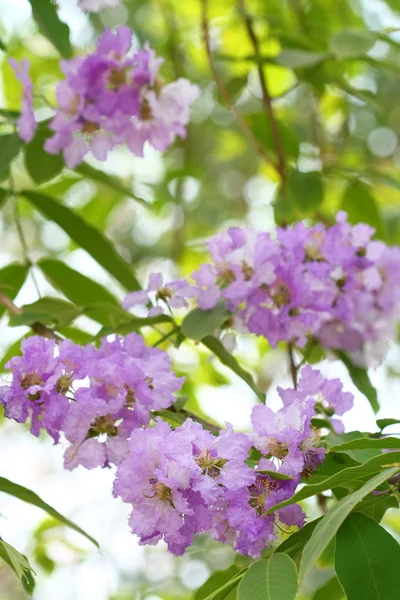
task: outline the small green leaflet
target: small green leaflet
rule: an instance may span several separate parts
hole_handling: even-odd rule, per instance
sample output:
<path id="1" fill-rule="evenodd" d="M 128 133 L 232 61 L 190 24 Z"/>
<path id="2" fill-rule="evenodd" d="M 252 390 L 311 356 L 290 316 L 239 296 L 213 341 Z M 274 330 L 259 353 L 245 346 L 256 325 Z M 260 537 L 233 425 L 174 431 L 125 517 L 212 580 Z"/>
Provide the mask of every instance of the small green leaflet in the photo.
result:
<path id="1" fill-rule="evenodd" d="M 10 164 L 18 154 L 23 145 L 22 141 L 18 135 L 13 133 L 13 134 L 0 135 L 0 181 L 2 181 L 8 176 Z"/>
<path id="2" fill-rule="evenodd" d="M 238 600 L 295 600 L 297 589 L 297 570 L 294 562 L 287 554 L 275 553 L 267 560 L 260 560 L 251 566 L 243 578 L 239 585 L 238 592 Z"/>
<path id="3" fill-rule="evenodd" d="M 211 336 L 214 332 L 222 326 L 231 314 L 224 303 L 220 302 L 213 308 L 209 310 L 202 310 L 197 308 L 188 313 L 184 319 L 181 326 L 181 330 L 184 335 L 189 338 L 198 341 L 200 341 L 207 336 Z"/>
<path id="4" fill-rule="evenodd" d="M 367 397 L 375 414 L 379 409 L 379 404 L 377 398 L 377 393 L 370 380 L 367 371 L 353 364 L 352 362 L 345 353 L 341 351 L 335 352 L 345 365 L 353 382 L 362 394 L 363 394 Z"/>
<path id="5" fill-rule="evenodd" d="M 13 300 L 17 295 L 25 281 L 28 274 L 28 267 L 19 263 L 12 263 L 1 269 L 0 270 L 0 292 L 4 294 Z M 6 310 L 4 306 L 0 304 L 0 317 L 3 316 Z"/>
<path id="6" fill-rule="evenodd" d="M 26 591 L 31 595 L 35 586 L 35 582 L 33 576 L 34 572 L 26 557 L 20 553 L 12 546 L 0 538 L 0 556 L 13 570 Z"/>
<path id="7" fill-rule="evenodd" d="M 41 32 L 54 46 L 64 58 L 71 58 L 73 54 L 71 44 L 69 38 L 69 27 L 59 19 L 57 12 L 55 3 L 50 0 L 29 0 L 32 8 L 32 15 L 38 26 Z"/>

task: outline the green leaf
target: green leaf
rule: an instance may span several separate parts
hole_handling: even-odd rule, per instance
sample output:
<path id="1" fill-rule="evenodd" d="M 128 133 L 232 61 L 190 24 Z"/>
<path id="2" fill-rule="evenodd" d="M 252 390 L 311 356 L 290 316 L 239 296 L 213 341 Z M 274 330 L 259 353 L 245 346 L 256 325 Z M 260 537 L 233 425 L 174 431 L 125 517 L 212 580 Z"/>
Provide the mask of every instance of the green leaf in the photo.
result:
<path id="1" fill-rule="evenodd" d="M 346 59 L 360 57 L 366 54 L 374 45 L 377 39 L 376 33 L 364 29 L 346 28 L 338 32 L 330 41 L 330 50 L 340 59 Z"/>
<path id="2" fill-rule="evenodd" d="M 368 438 L 367 434 L 359 431 L 353 431 L 338 435 L 338 434 L 331 432 L 326 436 L 325 443 L 328 450 L 329 450 L 334 446 L 340 445 L 349 441 L 362 438 L 363 437 Z M 364 463 L 374 456 L 380 453 L 380 449 L 371 449 L 357 450 L 350 450 L 346 451 L 346 454 L 355 461 L 359 463 Z M 346 456 L 343 452 L 342 454 L 338 454 L 335 456 Z M 328 454 L 327 457 L 332 455 Z"/>
<path id="3" fill-rule="evenodd" d="M 13 570 L 26 591 L 31 595 L 35 586 L 35 582 L 33 576 L 34 572 L 26 557 L 20 553 L 12 546 L 0 538 L 0 556 Z"/>
<path id="4" fill-rule="evenodd" d="M 105 236 L 96 229 L 87 223 L 78 215 L 70 209 L 64 206 L 51 197 L 27 190 L 19 193 L 26 198 L 43 214 L 56 223 L 79 245 L 85 250 L 104 268 L 129 291 L 140 289 L 140 285 L 133 274 L 129 264 L 118 254 L 113 245 Z"/>
<path id="5" fill-rule="evenodd" d="M 83 163 L 74 169 L 75 172 L 85 177 L 93 180 L 104 185 L 129 197 L 149 209 L 149 205 L 146 201 L 139 197 L 135 196 L 131 189 L 124 184 L 120 178 L 107 174 L 93 167 L 87 163 Z"/>
<path id="6" fill-rule="evenodd" d="M 28 268 L 24 265 L 17 263 L 13 263 L 1 269 L 0 270 L 0 292 L 4 294 L 13 300 L 16 297 L 25 281 L 28 274 Z M 0 304 L 0 318 L 4 314 L 6 310 L 4 306 Z"/>
<path id="7" fill-rule="evenodd" d="M 390 453 L 380 454 L 373 457 L 363 464 L 344 469 L 322 481 L 316 483 L 312 483 L 313 477 L 309 479 L 310 483 L 302 488 L 292 497 L 275 505 L 268 510 L 268 514 L 274 512 L 280 508 L 298 502 L 322 492 L 337 487 L 347 487 L 351 489 L 368 477 L 380 471 L 384 467 L 400 462 L 400 452 L 395 451 Z"/>
<path id="8" fill-rule="evenodd" d="M 369 401 L 375 413 L 379 410 L 379 404 L 377 398 L 377 393 L 370 380 L 366 370 L 353 364 L 347 355 L 341 351 L 336 351 L 337 355 L 346 367 L 353 382 L 361 393 L 363 393 Z"/>
<path id="9" fill-rule="evenodd" d="M 76 343 L 81 345 L 85 345 L 93 342 L 93 336 L 85 331 L 82 330 L 74 326 L 65 326 L 67 327 L 60 328 L 59 331 L 62 335 Z"/>
<path id="10" fill-rule="evenodd" d="M 400 423 L 400 419 L 386 418 L 384 419 L 378 419 L 376 422 L 377 426 L 379 427 L 381 431 L 385 429 L 387 427 L 392 425 L 396 425 Z"/>
<path id="11" fill-rule="evenodd" d="M 0 188 L 0 210 L 9 198 L 9 192 L 8 190 L 4 188 Z"/>
<path id="12" fill-rule="evenodd" d="M 181 330 L 185 336 L 191 339 L 199 341 L 205 337 L 210 336 L 223 325 L 231 313 L 228 310 L 224 302 L 219 302 L 213 309 L 207 310 L 202 310 L 197 308 L 188 313 L 184 319 L 181 326 Z"/>
<path id="13" fill-rule="evenodd" d="M 50 515 L 68 527 L 76 531 L 85 537 L 96 546 L 99 547 L 97 541 L 77 525 L 62 515 L 52 507 L 46 503 L 35 493 L 31 490 L 0 476 L 0 491 L 13 496 L 25 502 L 38 507 L 45 511 Z"/>
<path id="14" fill-rule="evenodd" d="M 204 345 L 219 358 L 222 364 L 228 367 L 247 383 L 247 384 L 256 394 L 260 398 L 262 402 L 265 402 L 265 396 L 257 387 L 250 373 L 241 367 L 234 357 L 229 353 L 218 339 L 212 336 L 207 336 L 201 340 L 203 345 Z"/>
<path id="15" fill-rule="evenodd" d="M 12 316 L 9 322 L 10 326 L 20 326 L 25 325 L 29 326 L 36 322 L 39 322 L 45 325 L 54 325 L 58 328 L 66 325 L 82 314 L 82 309 L 75 306 L 67 301 L 58 298 L 44 297 L 39 300 L 31 304 L 22 306 L 23 314 Z"/>
<path id="16" fill-rule="evenodd" d="M 327 52 L 313 52 L 301 49 L 283 49 L 274 59 L 275 63 L 286 67 L 290 69 L 307 68 L 312 67 L 319 64 L 329 56 Z"/>
<path id="17" fill-rule="evenodd" d="M 293 533 L 282 543 L 278 547 L 277 551 L 288 554 L 295 561 L 300 555 L 305 545 L 310 538 L 314 530 L 318 523 L 323 517 L 318 518 L 305 525 L 304 527 Z"/>
<path id="18" fill-rule="evenodd" d="M 55 47 L 64 58 L 71 58 L 73 53 L 71 44 L 69 38 L 69 27 L 59 19 L 57 12 L 55 3 L 50 0 L 29 0 L 32 8 L 32 15 L 38 26 L 40 31 Z"/>
<path id="19" fill-rule="evenodd" d="M 296 209 L 303 213 L 312 213 L 319 207 L 323 200 L 323 184 L 321 175 L 318 171 L 302 173 L 293 169 L 289 174 L 287 182 L 287 188 L 286 192 L 289 197 L 289 201 L 293 206 Z"/>
<path id="20" fill-rule="evenodd" d="M 295 564 L 291 558 L 286 554 L 275 553 L 267 560 L 260 560 L 251 566 L 243 578 L 239 585 L 238 592 L 238 600 L 295 600 L 297 589 L 297 572 Z"/>
<path id="21" fill-rule="evenodd" d="M 101 337 L 108 334 L 113 333 L 118 333 L 122 335 L 125 335 L 134 331 L 138 331 L 144 327 L 153 327 L 156 325 L 164 323 L 168 323 L 172 324 L 172 318 L 167 315 L 160 315 L 153 317 L 141 318 L 137 317 L 133 319 L 131 314 L 131 319 L 125 322 L 121 323 L 114 327 L 104 327 L 99 333 L 96 337 Z"/>
<path id="22" fill-rule="evenodd" d="M 398 508 L 399 504 L 397 498 L 391 495 L 383 494 L 382 495 L 370 494 L 361 502 L 355 507 L 355 511 L 365 514 L 379 522 L 380 522 L 386 512 L 390 508 Z"/>
<path id="23" fill-rule="evenodd" d="M 339 580 L 346 594 L 347 600 L 394 600 L 398 600 L 400 589 L 400 545 L 389 533 L 374 520 L 360 513 L 354 513 L 348 517 L 338 531 L 335 558 L 335 569 Z"/>
<path id="24" fill-rule="evenodd" d="M 0 361 L 0 373 L 5 372 L 5 366 L 9 360 L 15 356 L 21 355 L 21 344 L 22 340 L 33 335 L 33 332 L 30 331 L 12 344 L 7 348 L 6 352 L 3 356 Z"/>
<path id="25" fill-rule="evenodd" d="M 338 577 L 333 577 L 324 585 L 313 595 L 312 600 L 346 600 L 344 594 L 343 590 L 337 578 Z"/>
<path id="26" fill-rule="evenodd" d="M 349 450 L 366 449 L 370 448 L 377 449 L 400 449 L 400 438 L 388 437 L 376 439 L 376 438 L 361 437 L 357 439 L 351 440 L 342 444 L 331 447 L 329 451 L 332 452 L 344 452 Z"/>
<path id="27" fill-rule="evenodd" d="M 18 134 L 14 133 L 12 134 L 0 135 L 0 181 L 4 180 L 8 176 L 10 164 L 19 153 L 19 152 L 22 147 L 23 143 Z"/>
<path id="28" fill-rule="evenodd" d="M 7 48 L 3 41 L 0 38 L 0 50 L 4 51 L 2 52 L 7 52 Z"/>
<path id="29" fill-rule="evenodd" d="M 372 478 L 359 489 L 351 494 L 346 496 L 330 509 L 317 525 L 304 548 L 300 566 L 299 579 L 301 582 L 310 569 L 314 566 L 316 561 L 321 554 L 335 535 L 346 518 L 354 508 L 363 498 L 400 470 L 397 466 L 385 470 Z"/>
<path id="30" fill-rule="evenodd" d="M 345 190 L 342 198 L 341 209 L 347 212 L 349 222 L 354 225 L 360 222 L 368 224 L 376 229 L 376 235 L 380 238 L 384 238 L 385 235 L 382 217 L 379 207 L 375 199 L 372 195 L 368 186 L 362 182 L 356 181 L 349 184 Z"/>
<path id="31" fill-rule="evenodd" d="M 44 149 L 44 145 L 47 138 L 52 134 L 46 125 L 39 126 L 33 139 L 25 148 L 25 165 L 29 174 L 35 183 L 40 184 L 54 178 L 61 172 L 64 166 L 64 161 L 62 155 L 55 155 L 47 153 Z"/>
<path id="32" fill-rule="evenodd" d="M 210 577 L 196 592 L 193 600 L 203 600 L 214 593 L 215 594 L 217 590 L 226 584 L 234 578 L 239 573 L 239 569 L 234 565 L 223 571 L 218 571 L 212 574 Z M 235 582 L 235 587 L 237 584 Z"/>

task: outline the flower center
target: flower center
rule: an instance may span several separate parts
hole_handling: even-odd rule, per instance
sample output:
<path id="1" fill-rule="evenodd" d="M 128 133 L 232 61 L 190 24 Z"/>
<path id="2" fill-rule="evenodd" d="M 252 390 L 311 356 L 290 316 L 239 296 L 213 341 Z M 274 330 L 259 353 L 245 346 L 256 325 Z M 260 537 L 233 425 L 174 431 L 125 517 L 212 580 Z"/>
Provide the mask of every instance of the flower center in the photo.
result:
<path id="1" fill-rule="evenodd" d="M 115 420 L 110 414 L 104 415 L 106 416 L 97 417 L 91 425 L 88 433 L 88 437 L 91 438 L 96 437 L 102 434 L 106 434 L 112 437 L 117 436 L 118 432 L 118 428 L 115 424 Z"/>

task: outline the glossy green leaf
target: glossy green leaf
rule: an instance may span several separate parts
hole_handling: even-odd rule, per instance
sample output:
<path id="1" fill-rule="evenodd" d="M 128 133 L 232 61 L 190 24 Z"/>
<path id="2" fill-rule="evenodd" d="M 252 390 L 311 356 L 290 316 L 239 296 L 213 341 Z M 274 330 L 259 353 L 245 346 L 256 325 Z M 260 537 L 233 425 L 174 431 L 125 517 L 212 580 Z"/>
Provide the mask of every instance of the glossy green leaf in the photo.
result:
<path id="1" fill-rule="evenodd" d="M 390 466 L 400 461 L 400 452 L 395 451 L 378 455 L 373 457 L 363 464 L 344 469 L 322 481 L 314 483 L 312 477 L 308 480 L 309 484 L 300 489 L 294 496 L 271 507 L 268 511 L 270 513 L 274 512 L 278 509 L 303 500 L 317 494 L 336 487 L 347 487 L 350 489 L 354 488 L 359 483 L 364 481 L 366 477 L 372 476 L 382 470 L 382 468 Z"/>
<path id="2" fill-rule="evenodd" d="M 44 144 L 47 138 L 52 134 L 46 125 L 39 126 L 33 139 L 25 148 L 25 165 L 29 174 L 35 183 L 40 184 L 53 178 L 60 174 L 64 166 L 64 161 L 62 155 L 55 155 L 47 153 L 44 149 Z"/>
<path id="3" fill-rule="evenodd" d="M 358 181 L 349 184 L 345 190 L 342 198 L 341 209 L 347 212 L 349 223 L 354 224 L 361 222 L 368 224 L 376 229 L 376 233 L 379 238 L 384 238 L 384 228 L 381 213 L 377 202 L 371 193 L 369 187 L 365 184 Z"/>
<path id="4" fill-rule="evenodd" d="M 23 143 L 18 134 L 12 134 L 0 135 L 0 181 L 4 180 L 9 174 L 9 169 L 11 162 L 15 159 L 23 145 Z"/>
<path id="5" fill-rule="evenodd" d="M 379 405 L 377 397 L 377 393 L 369 378 L 368 374 L 366 370 L 353 364 L 347 355 L 341 351 L 337 351 L 337 354 L 340 359 L 345 365 L 353 382 L 361 393 L 363 393 L 369 401 L 375 413 L 379 410 Z"/>
<path id="6" fill-rule="evenodd" d="M 139 203 L 148 208 L 149 206 L 147 202 L 134 194 L 132 190 L 124 184 L 120 178 L 107 174 L 93 167 L 87 163 L 83 163 L 75 168 L 74 171 L 86 178 L 91 179 L 127 196 Z"/>
<path id="7" fill-rule="evenodd" d="M 295 600 L 297 589 L 297 572 L 295 564 L 287 554 L 275 553 L 267 560 L 260 560 L 251 566 L 243 578 L 239 585 L 238 592 L 238 600 Z"/>
<path id="8" fill-rule="evenodd" d="M 19 552 L 12 546 L 0 538 L 0 556 L 11 568 L 15 573 L 26 591 L 31 595 L 35 586 L 35 581 L 33 577 L 34 571 L 30 565 L 26 557 Z"/>
<path id="9" fill-rule="evenodd" d="M 118 281 L 128 290 L 136 290 L 141 288 L 132 271 L 128 263 L 118 254 L 113 245 L 105 236 L 96 229 L 84 221 L 79 215 L 49 196 L 26 190 L 19 193 L 26 198 L 43 214 L 56 223 L 79 245 L 85 250 Z"/>
<path id="10" fill-rule="evenodd" d="M 389 533 L 374 520 L 361 513 L 354 513 L 347 518 L 338 531 L 335 558 L 335 569 L 339 580 L 346 594 L 347 600 L 394 600 L 398 600 L 400 587 L 400 545 Z"/>
<path id="11" fill-rule="evenodd" d="M 181 329 L 182 333 L 188 338 L 199 341 L 205 337 L 210 336 L 223 325 L 231 313 L 228 310 L 224 302 L 219 302 L 213 309 L 207 310 L 201 310 L 197 308 L 188 313 L 182 322 Z"/>
<path id="12" fill-rule="evenodd" d="M 347 28 L 338 32 L 330 41 L 330 49 L 339 59 L 345 59 L 359 57 L 365 55 L 374 45 L 377 39 L 376 33 L 363 29 Z"/>
<path id="13" fill-rule="evenodd" d="M 377 439 L 375 438 L 362 437 L 357 439 L 351 440 L 342 444 L 331 447 L 329 451 L 332 452 L 344 452 L 349 450 L 366 449 L 372 448 L 379 449 L 400 449 L 400 439 L 392 437 L 385 437 Z"/>
<path id="14" fill-rule="evenodd" d="M 31 490 L 0 476 L 0 491 L 9 494 L 27 503 L 38 507 L 45 511 L 50 515 L 68 527 L 76 531 L 85 537 L 96 546 L 99 547 L 99 546 L 95 539 L 88 534 L 77 525 L 62 515 L 52 507 L 46 503 L 35 493 Z"/>
<path id="15" fill-rule="evenodd" d="M 59 19 L 57 12 L 56 4 L 50 0 L 29 0 L 32 8 L 32 15 L 38 26 L 41 32 L 55 47 L 64 58 L 71 58 L 73 53 L 71 44 L 69 38 L 69 27 Z"/>
<path id="16" fill-rule="evenodd" d="M 229 353 L 218 339 L 212 336 L 207 336 L 201 340 L 203 345 L 204 345 L 214 354 L 218 357 L 222 364 L 223 364 L 229 368 L 248 384 L 249 386 L 264 403 L 265 401 L 265 396 L 257 387 L 250 373 L 241 367 L 234 357 Z"/>
<path id="17" fill-rule="evenodd" d="M 343 590 L 337 578 L 338 577 L 334 577 L 319 589 L 316 591 L 311 600 L 346 600 Z"/>
<path id="18" fill-rule="evenodd" d="M 45 325 L 55 325 L 57 328 L 65 326 L 71 322 L 82 313 L 83 310 L 66 301 L 58 298 L 44 297 L 39 300 L 31 304 L 22 306 L 22 314 L 10 317 L 10 326 L 31 325 L 37 321 Z"/>
<path id="19" fill-rule="evenodd" d="M 352 493 L 346 496 L 331 508 L 316 526 L 309 540 L 304 548 L 299 573 L 299 579 L 301 582 L 310 569 L 314 566 L 317 559 L 322 553 L 336 533 L 346 518 L 354 508 L 363 498 L 393 475 L 399 471 L 399 466 L 386 469 L 372 478 L 359 489 Z"/>
<path id="20" fill-rule="evenodd" d="M 26 266 L 19 263 L 13 263 L 1 269 L 0 270 L 0 292 L 4 294 L 13 300 L 17 295 L 22 287 L 28 275 L 28 269 Z M 3 316 L 6 310 L 4 306 L 0 304 L 0 317 Z"/>

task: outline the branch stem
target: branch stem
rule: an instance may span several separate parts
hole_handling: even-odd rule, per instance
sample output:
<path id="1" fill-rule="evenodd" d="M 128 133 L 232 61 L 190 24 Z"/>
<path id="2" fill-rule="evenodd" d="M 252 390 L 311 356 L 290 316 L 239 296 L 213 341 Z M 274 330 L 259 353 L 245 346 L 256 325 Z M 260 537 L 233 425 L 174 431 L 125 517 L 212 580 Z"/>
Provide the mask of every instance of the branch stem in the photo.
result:
<path id="1" fill-rule="evenodd" d="M 51 329 L 39 322 L 35 322 L 29 325 L 32 330 L 37 334 L 47 338 L 56 340 L 57 342 L 62 341 L 62 338 Z M 19 307 L 15 305 L 13 301 L 4 293 L 0 292 L 0 304 L 4 306 L 9 313 L 14 316 L 19 316 L 23 314 L 23 310 Z"/>

